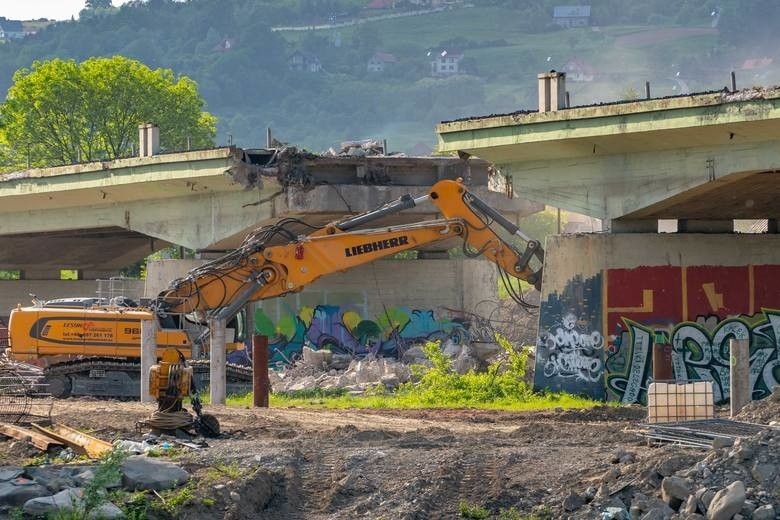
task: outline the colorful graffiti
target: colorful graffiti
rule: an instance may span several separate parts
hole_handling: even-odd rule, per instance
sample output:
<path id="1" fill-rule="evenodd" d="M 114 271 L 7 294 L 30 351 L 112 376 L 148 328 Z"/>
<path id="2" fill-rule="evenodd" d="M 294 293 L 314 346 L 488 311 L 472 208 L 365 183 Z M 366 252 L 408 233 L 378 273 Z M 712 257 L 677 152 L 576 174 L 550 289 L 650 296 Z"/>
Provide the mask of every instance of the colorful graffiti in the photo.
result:
<path id="1" fill-rule="evenodd" d="M 304 345 L 314 349 L 328 349 L 334 352 L 359 357 L 371 354 L 375 355 L 399 357 L 414 344 L 431 340 L 451 340 L 458 343 L 469 341 L 469 321 L 456 317 L 439 315 L 430 309 L 411 309 L 404 307 L 392 307 L 373 319 L 363 318 L 355 309 L 345 305 L 319 305 L 315 307 L 303 307 L 296 313 L 285 313 L 275 322 L 260 308 L 255 315 L 255 327 L 258 333 L 269 337 L 269 363 L 276 366 L 290 364 L 300 357 Z"/>
<path id="2" fill-rule="evenodd" d="M 727 401 L 729 393 L 729 343 L 731 339 L 748 341 L 750 346 L 751 382 L 754 398 L 764 397 L 778 381 L 780 346 L 777 311 L 770 310 L 780 308 L 780 265 L 694 266 L 683 267 L 667 265 L 629 269 L 611 269 L 607 271 L 604 329 L 608 331 L 605 366 L 605 385 L 608 398 L 628 403 L 645 402 L 647 388 L 652 379 L 652 357 L 653 343 L 671 346 L 673 375 L 678 380 L 713 380 L 716 402 Z"/>
<path id="3" fill-rule="evenodd" d="M 541 304 L 539 334 L 537 341 L 535 378 L 535 387 L 558 391 L 585 394 L 595 398 L 602 398 L 604 394 L 603 381 L 604 339 L 599 329 L 600 322 L 601 275 L 585 280 L 578 278 L 570 282 L 562 293 L 552 294 Z"/>

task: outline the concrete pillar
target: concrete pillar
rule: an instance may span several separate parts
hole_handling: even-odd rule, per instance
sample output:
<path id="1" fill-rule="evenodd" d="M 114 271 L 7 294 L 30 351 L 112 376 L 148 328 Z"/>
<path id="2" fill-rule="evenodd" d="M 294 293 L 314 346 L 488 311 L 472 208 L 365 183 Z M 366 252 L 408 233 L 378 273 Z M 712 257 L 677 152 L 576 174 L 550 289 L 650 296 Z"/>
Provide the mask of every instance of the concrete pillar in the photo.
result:
<path id="1" fill-rule="evenodd" d="M 211 404 L 217 404 L 224 405 L 226 400 L 226 324 L 225 320 L 209 319 L 210 335 L 210 394 Z"/>
<path id="2" fill-rule="evenodd" d="M 708 220 L 680 219 L 678 222 L 678 233 L 732 233 L 734 230 L 734 224 L 733 220 Z"/>
<path id="3" fill-rule="evenodd" d="M 736 340 L 732 339 L 730 342 L 730 414 L 732 418 L 748 403 L 752 400 L 750 377 L 749 350 L 749 340 Z"/>
<path id="4" fill-rule="evenodd" d="M 148 156 L 158 155 L 160 151 L 159 126 L 153 124 L 149 124 L 147 130 L 147 150 Z"/>
<path id="5" fill-rule="evenodd" d="M 157 324 L 155 320 L 151 319 L 141 321 L 141 386 L 140 390 L 141 402 L 148 403 L 156 400 L 149 392 L 150 370 L 157 360 L 156 355 L 157 346 L 156 341 Z"/>
<path id="6" fill-rule="evenodd" d="M 615 233 L 658 233 L 658 221 L 654 219 L 644 219 L 642 220 L 610 220 L 610 232 Z"/>
<path id="7" fill-rule="evenodd" d="M 147 146 L 147 124 L 142 124 L 138 126 L 139 134 L 139 157 L 148 157 Z"/>
<path id="8" fill-rule="evenodd" d="M 538 74 L 539 94 L 539 100 L 538 111 L 543 112 L 556 111 L 565 108 L 566 99 L 565 78 L 565 73 L 553 71 L 546 73 Z"/>

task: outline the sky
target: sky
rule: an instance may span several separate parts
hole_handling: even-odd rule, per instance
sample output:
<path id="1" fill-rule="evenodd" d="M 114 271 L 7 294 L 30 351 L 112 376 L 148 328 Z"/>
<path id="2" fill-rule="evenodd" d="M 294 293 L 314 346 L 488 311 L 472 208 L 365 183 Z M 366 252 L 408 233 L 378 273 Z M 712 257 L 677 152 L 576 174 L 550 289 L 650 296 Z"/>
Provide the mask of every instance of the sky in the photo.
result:
<path id="1" fill-rule="evenodd" d="M 0 15 L 13 20 L 28 20 L 42 18 L 46 18 L 56 20 L 69 20 L 71 17 L 78 18 L 79 11 L 83 9 L 85 4 L 85 0 L 0 0 Z M 113 6 L 119 6 L 129 0 L 113 0 Z"/>

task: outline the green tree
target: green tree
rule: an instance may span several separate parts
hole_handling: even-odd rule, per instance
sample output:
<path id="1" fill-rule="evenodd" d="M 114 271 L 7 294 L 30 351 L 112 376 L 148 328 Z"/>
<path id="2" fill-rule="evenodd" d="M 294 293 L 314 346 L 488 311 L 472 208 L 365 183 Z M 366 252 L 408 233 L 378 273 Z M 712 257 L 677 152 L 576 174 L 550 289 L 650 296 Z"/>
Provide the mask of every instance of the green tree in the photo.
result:
<path id="1" fill-rule="evenodd" d="M 216 119 L 202 109 L 205 101 L 199 96 L 196 83 L 187 77 L 176 77 L 170 69 L 152 70 L 140 62 L 121 56 L 108 58 L 91 58 L 81 63 L 70 60 L 35 61 L 31 68 L 17 71 L 5 102 L 0 108 L 0 139 L 10 153 L 11 163 L 20 164 L 29 159 L 33 166 L 46 166 L 96 160 L 109 160 L 128 155 L 137 147 L 139 123 L 153 122 L 160 126 L 160 142 L 162 150 L 182 150 L 189 146 L 194 148 L 210 146 L 214 143 Z"/>
<path id="2" fill-rule="evenodd" d="M 85 5 L 85 9 L 96 9 L 100 8 L 105 9 L 112 7 L 112 0 L 86 0 Z"/>

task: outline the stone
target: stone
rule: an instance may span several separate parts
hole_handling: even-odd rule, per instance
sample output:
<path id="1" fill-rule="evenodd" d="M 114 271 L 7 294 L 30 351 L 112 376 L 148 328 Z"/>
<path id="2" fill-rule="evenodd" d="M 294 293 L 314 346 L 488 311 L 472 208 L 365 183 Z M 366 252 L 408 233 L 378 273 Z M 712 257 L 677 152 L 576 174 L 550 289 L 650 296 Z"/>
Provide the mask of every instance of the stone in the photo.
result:
<path id="1" fill-rule="evenodd" d="M 430 364 L 430 360 L 426 356 L 421 346 L 413 346 L 404 352 L 402 356 L 401 361 L 405 364 Z"/>
<path id="2" fill-rule="evenodd" d="M 470 354 L 470 350 L 466 345 L 462 349 L 460 354 L 454 360 L 452 366 L 453 371 L 461 375 L 466 374 L 471 371 L 476 371 L 479 366 L 479 361 Z"/>
<path id="3" fill-rule="evenodd" d="M 601 482 L 609 484 L 616 481 L 620 477 L 621 473 L 618 468 L 611 468 L 604 473 L 601 478 Z"/>
<path id="4" fill-rule="evenodd" d="M 494 358 L 503 351 L 502 347 L 496 343 L 492 342 L 472 342 L 471 345 L 472 351 L 472 355 L 481 361 L 486 362 Z"/>
<path id="5" fill-rule="evenodd" d="M 734 439 L 729 437 L 716 437 L 712 442 L 712 448 L 717 450 L 733 446 L 734 444 Z"/>
<path id="6" fill-rule="evenodd" d="M 30 467 L 25 470 L 26 475 L 48 489 L 50 495 L 69 487 L 78 487 L 64 467 L 60 470 L 44 467 Z"/>
<path id="7" fill-rule="evenodd" d="M 752 514 L 751 517 L 752 520 L 775 520 L 776 514 L 774 507 L 770 504 L 766 504 L 755 509 Z"/>
<path id="8" fill-rule="evenodd" d="M 664 511 L 659 508 L 653 508 L 648 511 L 640 517 L 640 520 L 666 520 L 668 517 L 664 515 Z"/>
<path id="9" fill-rule="evenodd" d="M 594 486 L 589 486 L 585 491 L 583 495 L 583 498 L 588 502 L 592 501 L 595 497 L 598 491 L 598 489 Z"/>
<path id="10" fill-rule="evenodd" d="M 692 495 L 692 491 L 690 483 L 684 479 L 679 477 L 672 476 L 662 479 L 661 486 L 662 500 L 666 503 L 673 509 L 677 510 L 688 497 Z"/>
<path id="11" fill-rule="evenodd" d="M 743 462 L 751 459 L 754 455 L 754 451 L 752 447 L 748 445 L 739 445 L 732 453 L 734 458 L 739 462 Z"/>
<path id="12" fill-rule="evenodd" d="M 604 520 L 630 520 L 629 514 L 626 510 L 619 507 L 607 507 L 600 517 Z"/>
<path id="13" fill-rule="evenodd" d="M 323 369 L 329 365 L 332 357 L 332 352 L 328 350 L 314 350 L 306 346 L 302 347 L 302 356 L 303 364 L 310 367 L 321 369 Z"/>
<path id="14" fill-rule="evenodd" d="M 572 491 L 570 491 L 568 495 L 564 498 L 562 506 L 564 510 L 568 512 L 575 511 L 582 507 L 586 501 L 583 497 Z"/>
<path id="15" fill-rule="evenodd" d="M 79 488 L 69 488 L 53 495 L 35 498 L 26 501 L 23 506 L 23 510 L 25 514 L 33 516 L 44 516 L 55 513 L 68 513 L 79 507 L 81 503 L 83 495 L 83 490 Z"/>
<path id="16" fill-rule="evenodd" d="M 51 493 L 47 488 L 32 480 L 19 477 L 10 481 L 0 482 L 0 505 L 14 506 L 21 506 L 30 499 L 47 496 Z"/>
<path id="17" fill-rule="evenodd" d="M 290 392 L 310 390 L 317 386 L 316 380 L 314 376 L 305 376 L 287 386 L 286 390 Z"/>
<path id="18" fill-rule="evenodd" d="M 746 499 L 745 486 L 742 481 L 736 481 L 725 488 L 717 492 L 707 510 L 706 520 L 731 520 L 742 508 Z"/>
<path id="19" fill-rule="evenodd" d="M 751 470 L 751 474 L 755 480 L 761 483 L 768 482 L 772 480 L 776 476 L 777 472 L 777 468 L 775 464 L 767 463 L 761 463 L 757 461 L 753 466 Z"/>
<path id="20" fill-rule="evenodd" d="M 90 520 L 107 520 L 124 519 L 126 516 L 122 509 L 111 502 L 105 502 L 94 510 L 90 512 L 89 517 Z"/>
<path id="21" fill-rule="evenodd" d="M 453 360 L 460 355 L 463 349 L 463 346 L 454 342 L 451 340 L 446 340 L 442 348 L 442 353 Z"/>
<path id="22" fill-rule="evenodd" d="M 776 402 L 780 402 L 780 385 L 776 385 L 772 387 L 770 399 Z"/>
<path id="23" fill-rule="evenodd" d="M 656 470 L 661 476 L 666 477 L 671 476 L 678 471 L 685 468 L 689 465 L 688 459 L 685 457 L 677 455 L 672 456 L 667 458 L 660 463 L 656 469 Z"/>
<path id="24" fill-rule="evenodd" d="M 239 502 L 241 499 L 241 497 L 239 493 L 235 491 L 230 491 L 229 495 L 232 501 L 233 500 L 235 502 Z"/>
<path id="25" fill-rule="evenodd" d="M 24 469 L 20 467 L 14 466 L 2 466 L 0 469 L 0 481 L 7 481 L 15 479 L 20 476 L 24 473 Z"/>
<path id="26" fill-rule="evenodd" d="M 391 390 L 397 388 L 400 384 L 399 378 L 393 374 L 387 374 L 380 377 L 380 384 L 382 384 L 386 389 Z"/>
<path id="27" fill-rule="evenodd" d="M 698 502 L 695 495 L 691 494 L 685 500 L 679 510 L 680 514 L 686 514 L 690 515 L 698 512 Z"/>
<path id="28" fill-rule="evenodd" d="M 125 488 L 131 490 L 161 490 L 170 489 L 187 482 L 190 476 L 188 472 L 174 463 L 150 458 L 142 455 L 128 457 L 122 464 L 122 481 Z"/>

